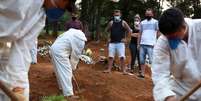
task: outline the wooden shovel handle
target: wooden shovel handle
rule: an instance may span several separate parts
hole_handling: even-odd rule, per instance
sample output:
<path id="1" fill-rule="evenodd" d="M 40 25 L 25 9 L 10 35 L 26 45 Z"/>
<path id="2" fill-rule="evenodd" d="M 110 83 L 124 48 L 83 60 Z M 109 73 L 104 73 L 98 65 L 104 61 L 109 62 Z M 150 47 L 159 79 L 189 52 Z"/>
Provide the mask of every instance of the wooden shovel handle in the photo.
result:
<path id="1" fill-rule="evenodd" d="M 3 84 L 3 83 L 0 79 L 0 88 L 11 100 L 12 101 L 19 101 L 19 100 L 15 94 Z"/>
<path id="2" fill-rule="evenodd" d="M 193 87 L 187 94 L 181 97 L 180 101 L 184 101 L 194 93 L 201 87 L 201 81 Z"/>

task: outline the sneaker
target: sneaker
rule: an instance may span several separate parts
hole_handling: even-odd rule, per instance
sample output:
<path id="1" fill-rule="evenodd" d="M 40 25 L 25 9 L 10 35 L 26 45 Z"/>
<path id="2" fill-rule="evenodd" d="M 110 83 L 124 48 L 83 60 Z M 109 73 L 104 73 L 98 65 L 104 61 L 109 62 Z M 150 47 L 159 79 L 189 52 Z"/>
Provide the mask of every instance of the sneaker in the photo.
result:
<path id="1" fill-rule="evenodd" d="M 141 79 L 144 79 L 146 77 L 144 76 L 140 74 L 140 75 L 137 76 Z"/>

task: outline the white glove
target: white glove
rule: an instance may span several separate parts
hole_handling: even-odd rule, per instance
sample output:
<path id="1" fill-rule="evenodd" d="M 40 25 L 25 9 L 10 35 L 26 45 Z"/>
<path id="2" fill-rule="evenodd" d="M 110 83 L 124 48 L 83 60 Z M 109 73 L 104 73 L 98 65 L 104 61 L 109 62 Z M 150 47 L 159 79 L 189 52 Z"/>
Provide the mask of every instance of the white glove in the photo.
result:
<path id="1" fill-rule="evenodd" d="M 80 60 L 86 63 L 87 64 L 93 64 L 94 63 L 92 59 L 93 58 L 88 57 L 90 56 L 85 55 L 81 55 L 80 58 Z"/>

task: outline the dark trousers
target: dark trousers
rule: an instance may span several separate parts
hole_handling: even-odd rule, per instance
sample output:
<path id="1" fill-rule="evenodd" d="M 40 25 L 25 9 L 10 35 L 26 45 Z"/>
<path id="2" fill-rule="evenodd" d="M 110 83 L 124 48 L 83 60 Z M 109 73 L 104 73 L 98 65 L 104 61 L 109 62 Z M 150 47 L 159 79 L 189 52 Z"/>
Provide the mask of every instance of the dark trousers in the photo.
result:
<path id="1" fill-rule="evenodd" d="M 139 52 L 137 48 L 137 44 L 135 43 L 130 43 L 129 46 L 130 51 L 131 55 L 131 69 L 134 69 L 133 65 L 134 67 L 135 63 L 136 57 L 138 60 L 138 65 L 140 70 L 140 63 Z"/>

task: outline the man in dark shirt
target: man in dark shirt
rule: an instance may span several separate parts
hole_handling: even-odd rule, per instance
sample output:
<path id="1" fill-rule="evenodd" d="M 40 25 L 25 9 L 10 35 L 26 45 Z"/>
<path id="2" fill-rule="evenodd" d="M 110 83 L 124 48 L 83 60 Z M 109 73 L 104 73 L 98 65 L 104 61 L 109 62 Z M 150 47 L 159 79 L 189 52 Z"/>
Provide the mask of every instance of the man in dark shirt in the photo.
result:
<path id="1" fill-rule="evenodd" d="M 131 33 L 132 31 L 128 24 L 127 25 L 126 21 L 122 20 L 121 17 L 121 11 L 119 10 L 115 10 L 113 14 L 113 18 L 114 17 L 112 21 L 110 21 L 106 29 L 106 31 L 110 32 L 109 47 L 108 46 L 109 52 L 109 62 L 108 69 L 103 72 L 106 73 L 110 73 L 112 68 L 113 63 L 116 52 L 117 52 L 120 59 L 120 65 L 122 69 L 124 75 L 125 74 L 129 74 L 126 72 L 125 59 L 125 32 Z"/>
<path id="2" fill-rule="evenodd" d="M 68 30 L 68 29 L 74 27 L 72 28 L 81 29 L 83 32 L 83 27 L 82 22 L 78 20 L 78 15 L 74 13 L 72 13 L 72 19 L 65 24 L 65 29 Z"/>

